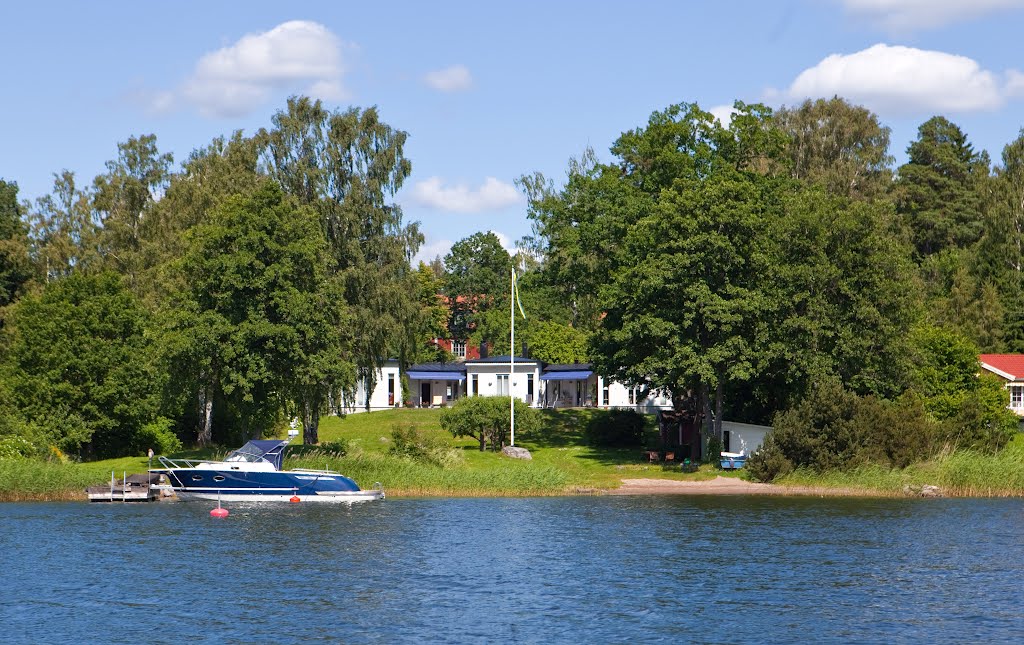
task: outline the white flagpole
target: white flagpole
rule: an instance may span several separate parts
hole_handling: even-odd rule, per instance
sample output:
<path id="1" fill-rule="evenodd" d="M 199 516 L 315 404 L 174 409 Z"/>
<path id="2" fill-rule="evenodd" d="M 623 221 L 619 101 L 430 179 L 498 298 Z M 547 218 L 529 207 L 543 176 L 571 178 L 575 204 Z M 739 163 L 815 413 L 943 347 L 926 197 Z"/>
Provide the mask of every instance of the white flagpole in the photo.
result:
<path id="1" fill-rule="evenodd" d="M 509 383 L 510 405 L 510 445 L 514 447 L 515 433 L 514 404 L 513 388 L 514 368 L 514 351 L 515 346 L 514 341 L 515 281 L 514 266 L 511 270 L 510 301 L 510 370 Z"/>

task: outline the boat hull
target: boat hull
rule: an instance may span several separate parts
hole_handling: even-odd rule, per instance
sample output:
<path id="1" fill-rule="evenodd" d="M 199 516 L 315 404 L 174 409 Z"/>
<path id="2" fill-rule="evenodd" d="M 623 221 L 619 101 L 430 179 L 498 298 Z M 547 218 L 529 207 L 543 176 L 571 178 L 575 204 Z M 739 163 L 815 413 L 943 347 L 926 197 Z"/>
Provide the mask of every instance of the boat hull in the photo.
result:
<path id="1" fill-rule="evenodd" d="M 261 471 L 227 470 L 216 468 L 173 468 L 165 471 L 172 487 L 179 499 L 185 500 L 288 501 L 297 496 L 300 501 L 337 502 L 368 501 L 385 498 L 382 489 L 361 490 L 353 480 L 337 473 L 324 471 Z"/>
<path id="2" fill-rule="evenodd" d="M 227 492 L 198 491 L 181 489 L 175 491 L 179 501 L 218 501 L 265 502 L 290 502 L 296 496 L 300 502 L 335 503 L 350 503 L 385 499 L 384 490 L 369 490 L 349 491 L 319 494 L 303 494 L 287 493 L 283 494 L 265 490 L 254 490 L 250 491 L 238 490 Z"/>

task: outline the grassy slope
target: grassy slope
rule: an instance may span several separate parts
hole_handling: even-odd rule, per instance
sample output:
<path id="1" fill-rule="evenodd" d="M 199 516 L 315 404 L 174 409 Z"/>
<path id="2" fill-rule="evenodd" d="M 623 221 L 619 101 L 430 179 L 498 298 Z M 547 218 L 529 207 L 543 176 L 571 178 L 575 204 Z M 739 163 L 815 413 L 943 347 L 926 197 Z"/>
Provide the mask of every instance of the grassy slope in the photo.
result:
<path id="1" fill-rule="evenodd" d="M 426 495 L 552 495 L 618 487 L 623 478 L 711 479 L 718 475 L 740 476 L 744 473 L 726 473 L 704 465 L 698 473 L 684 474 L 675 466 L 641 463 L 637 449 L 601 449 L 588 446 L 581 435 L 591 410 L 543 411 L 544 425 L 537 433 L 517 435 L 517 445 L 530 449 L 532 461 L 513 460 L 489 451 L 481 454 L 474 439 L 454 439 L 439 427 L 440 410 L 394 410 L 325 418 L 320 427 L 321 443 L 343 440 L 349 448 L 344 457 L 324 450 L 299 450 L 288 461 L 289 467 L 329 468 L 346 473 L 366 488 L 379 481 L 391 495 L 409 496 Z M 776 483 L 821 488 L 856 489 L 900 496 L 906 487 L 933 483 L 952 495 L 1024 495 L 1024 435 L 1018 435 L 1008 448 L 995 457 L 964 453 L 943 456 L 900 471 L 871 466 L 844 473 L 795 473 Z M 143 472 L 147 468 L 144 456 L 80 464 L 5 461 L 0 469 L 0 501 L 39 499 L 84 499 L 84 487 L 109 482 L 111 469 L 117 474 Z M 445 467 L 388 455 L 392 429 L 397 425 L 415 425 L 452 448 L 457 457 Z M 648 428 L 647 445 L 657 445 L 654 430 Z"/>

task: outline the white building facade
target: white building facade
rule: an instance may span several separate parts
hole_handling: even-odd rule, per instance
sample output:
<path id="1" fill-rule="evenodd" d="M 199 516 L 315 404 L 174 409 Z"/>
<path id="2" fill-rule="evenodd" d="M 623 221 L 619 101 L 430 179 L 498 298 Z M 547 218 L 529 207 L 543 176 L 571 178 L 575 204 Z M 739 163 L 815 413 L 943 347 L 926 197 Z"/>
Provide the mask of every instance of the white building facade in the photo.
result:
<path id="1" fill-rule="evenodd" d="M 374 371 L 373 378 L 365 377 L 358 379 L 354 400 L 344 403 L 341 407 L 342 412 L 348 414 L 387 409 L 400 406 L 403 400 L 399 362 L 393 359 L 385 360 L 381 368 Z"/>

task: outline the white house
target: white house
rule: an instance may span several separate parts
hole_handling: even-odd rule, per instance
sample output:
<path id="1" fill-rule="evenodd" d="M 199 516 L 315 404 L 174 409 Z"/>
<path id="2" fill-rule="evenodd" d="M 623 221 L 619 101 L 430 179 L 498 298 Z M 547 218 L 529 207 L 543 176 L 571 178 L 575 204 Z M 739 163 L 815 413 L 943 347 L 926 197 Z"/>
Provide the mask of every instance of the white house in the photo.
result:
<path id="1" fill-rule="evenodd" d="M 446 406 L 465 395 L 466 369 L 464 363 L 425 363 L 412 366 L 407 370 L 406 374 L 409 380 L 410 394 L 410 399 L 416 407 L 439 407 Z"/>
<path id="2" fill-rule="evenodd" d="M 399 362 L 393 358 L 385 361 L 380 369 L 375 370 L 372 390 L 370 386 L 370 378 L 362 378 L 358 380 L 354 400 L 343 405 L 342 411 L 348 414 L 391 408 L 402 404 L 403 396 L 400 375 Z"/>
<path id="3" fill-rule="evenodd" d="M 515 357 L 514 363 L 508 355 L 468 360 L 464 362 L 467 381 L 467 395 L 472 396 L 513 396 L 532 406 L 538 407 L 541 403 L 539 393 L 542 365 L 540 361 L 523 357 Z"/>
<path id="4" fill-rule="evenodd" d="M 629 387 L 616 381 L 597 375 L 586 362 L 575 364 L 553 364 L 545 367 L 540 378 L 544 383 L 544 402 L 547 407 L 596 407 L 610 409 L 633 409 L 642 413 L 652 413 L 658 410 L 672 410 L 671 398 L 661 393 L 653 392 L 643 398 L 641 387 Z"/>
<path id="5" fill-rule="evenodd" d="M 1024 354 L 981 354 L 979 358 L 982 369 L 998 376 L 1006 382 L 1005 387 L 1009 390 L 1010 396 L 1009 409 L 1019 416 L 1024 417 Z"/>

